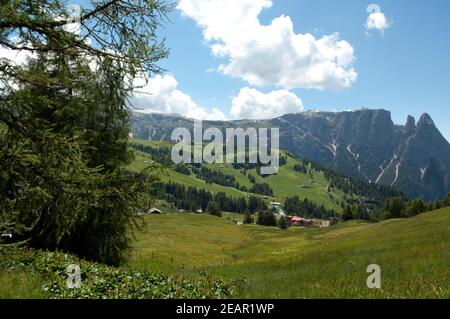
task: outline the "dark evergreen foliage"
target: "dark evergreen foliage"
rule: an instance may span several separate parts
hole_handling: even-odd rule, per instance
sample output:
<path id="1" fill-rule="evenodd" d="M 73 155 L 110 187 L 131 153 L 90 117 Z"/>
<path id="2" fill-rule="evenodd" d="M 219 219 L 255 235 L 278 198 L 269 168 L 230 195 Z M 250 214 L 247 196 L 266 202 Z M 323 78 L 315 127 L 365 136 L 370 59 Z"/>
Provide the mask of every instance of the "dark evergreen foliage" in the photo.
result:
<path id="1" fill-rule="evenodd" d="M 295 197 L 290 197 L 286 198 L 284 205 L 285 212 L 291 215 L 301 216 L 307 218 L 328 218 L 337 216 L 337 213 L 333 210 L 326 209 L 323 205 L 317 205 L 306 198 L 302 200 L 297 196 L 293 196 Z"/>
<path id="2" fill-rule="evenodd" d="M 222 213 L 220 209 L 219 203 L 215 201 L 209 201 L 207 207 L 206 212 L 212 215 L 220 217 L 222 216 Z"/>
<path id="3" fill-rule="evenodd" d="M 347 205 L 346 205 L 343 210 L 341 215 L 341 219 L 344 221 L 348 221 L 349 220 L 354 219 L 354 217 L 351 206 Z"/>
<path id="4" fill-rule="evenodd" d="M 244 212 L 244 218 L 243 223 L 246 224 L 252 224 L 254 223 L 254 219 L 253 216 L 249 210 L 246 210 L 245 214 Z"/>
<path id="5" fill-rule="evenodd" d="M 301 173 L 306 174 L 307 174 L 308 170 L 306 169 L 308 169 L 306 165 L 300 164 L 295 164 L 293 167 L 294 170 Z"/>
<path id="6" fill-rule="evenodd" d="M 175 167 L 175 171 L 185 175 L 191 175 L 191 171 L 187 165 L 183 164 L 177 164 Z"/>
<path id="7" fill-rule="evenodd" d="M 225 193 L 221 192 L 214 194 L 207 190 L 171 182 L 165 183 L 156 183 L 152 188 L 152 193 L 155 197 L 174 204 L 175 208 L 193 211 L 200 209 L 206 212 L 209 201 L 214 201 L 218 203 L 221 211 L 225 211 L 239 213 L 244 213 L 247 209 L 251 211 L 253 210 L 266 208 L 267 206 L 263 200 L 253 196 L 249 198 L 248 203 L 243 197 L 239 198 L 228 197 Z"/>
<path id="8" fill-rule="evenodd" d="M 196 173 L 197 177 L 202 179 L 206 181 L 208 183 L 213 183 L 224 186 L 229 187 L 233 187 L 237 189 L 241 189 L 239 183 L 235 181 L 235 179 L 233 175 L 225 174 L 219 171 L 207 168 L 206 166 L 202 165 L 200 169 L 196 171 Z"/>
<path id="9" fill-rule="evenodd" d="M 252 193 L 264 195 L 269 196 L 273 195 L 273 191 L 271 187 L 266 183 L 258 184 L 260 183 L 255 183 L 250 189 L 249 191 Z"/>
<path id="10" fill-rule="evenodd" d="M 262 210 L 264 211 L 259 211 L 257 214 L 257 218 L 256 222 L 258 225 L 271 226 L 277 226 L 277 222 L 275 217 L 273 213 L 267 210 Z"/>
<path id="11" fill-rule="evenodd" d="M 0 45 L 16 52 L 24 50 L 35 53 L 22 65 L 14 65 L 14 61 L 0 58 L 0 231 L 14 232 L 14 237 L 36 247 L 67 250 L 85 258 L 118 265 L 126 257 L 130 233 L 137 225 L 136 212 L 146 208 L 151 200 L 147 191 L 152 180 L 146 173 L 136 176 L 123 169 L 133 159 L 127 145 L 129 133 L 129 110 L 127 100 L 133 90 L 133 79 L 141 72 L 151 75 L 161 69 L 154 64 L 169 53 L 155 36 L 156 28 L 171 8 L 158 1 L 109 1 L 80 13 L 80 35 L 67 30 L 66 26 L 69 22 L 67 2 L 57 0 L 36 0 L 32 1 L 1 1 L 0 6 Z M 91 40 L 85 42 L 84 35 Z"/>
<path id="12" fill-rule="evenodd" d="M 267 208 L 267 207 L 266 203 L 259 198 L 255 196 L 250 196 L 248 202 L 248 208 L 251 213 L 254 213 L 260 210 L 266 210 Z"/>

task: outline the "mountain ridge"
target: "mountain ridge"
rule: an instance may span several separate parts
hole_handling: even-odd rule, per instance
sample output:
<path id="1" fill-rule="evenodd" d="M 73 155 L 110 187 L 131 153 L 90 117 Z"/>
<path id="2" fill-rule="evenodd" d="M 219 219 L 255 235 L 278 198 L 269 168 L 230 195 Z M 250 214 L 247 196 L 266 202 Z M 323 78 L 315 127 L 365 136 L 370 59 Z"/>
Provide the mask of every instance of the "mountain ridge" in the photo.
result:
<path id="1" fill-rule="evenodd" d="M 405 125 L 394 124 L 391 117 L 391 112 L 383 109 L 363 109 L 355 111 L 334 112 L 310 111 L 292 114 L 286 114 L 276 118 L 264 120 L 203 121 L 204 129 L 214 126 L 223 129 L 227 127 L 241 127 L 245 129 L 249 127 L 280 127 L 280 148 L 289 151 L 294 155 L 317 163 L 324 167 L 353 178 L 392 186 L 398 188 L 409 198 L 420 197 L 429 201 L 441 198 L 450 192 L 450 145 L 438 130 L 429 114 L 425 113 L 416 121 L 414 117 L 408 116 Z M 177 127 L 193 128 L 193 120 L 176 115 L 134 113 L 132 119 L 132 132 L 135 137 L 157 140 L 170 140 L 171 131 Z"/>

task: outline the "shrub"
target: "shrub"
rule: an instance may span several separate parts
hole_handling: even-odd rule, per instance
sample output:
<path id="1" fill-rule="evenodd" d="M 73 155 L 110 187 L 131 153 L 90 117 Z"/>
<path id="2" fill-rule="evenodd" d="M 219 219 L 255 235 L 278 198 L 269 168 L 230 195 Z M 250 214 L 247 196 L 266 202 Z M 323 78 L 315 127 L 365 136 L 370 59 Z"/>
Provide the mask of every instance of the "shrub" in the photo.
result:
<path id="1" fill-rule="evenodd" d="M 246 224 L 253 224 L 254 220 L 253 216 L 252 215 L 249 211 L 247 211 L 244 216 L 244 218 L 243 223 Z"/>
<path id="2" fill-rule="evenodd" d="M 281 229 L 287 229 L 288 227 L 287 221 L 285 217 L 286 216 L 281 216 L 278 221 L 278 227 Z"/>
<path id="3" fill-rule="evenodd" d="M 405 217 L 405 211 L 406 205 L 405 200 L 401 197 L 394 197 L 387 200 L 386 201 L 384 208 L 388 218 L 396 218 Z"/>
<path id="4" fill-rule="evenodd" d="M 222 212 L 221 212 L 219 203 L 215 201 L 210 201 L 207 206 L 207 212 L 212 215 L 221 217 L 222 216 Z"/>
<path id="5" fill-rule="evenodd" d="M 267 226 L 277 226 L 277 223 L 274 214 L 273 215 L 270 211 L 264 210 L 265 211 L 260 211 L 257 215 L 257 224 Z"/>
<path id="6" fill-rule="evenodd" d="M 409 217 L 417 215 L 422 213 L 428 210 L 431 210 L 432 208 L 430 209 L 428 208 L 422 199 L 417 198 L 409 202 L 408 203 L 406 207 L 406 216 Z"/>
<path id="7" fill-rule="evenodd" d="M 443 207 L 449 207 L 450 205 L 450 194 L 449 192 L 446 198 L 443 202 L 442 205 L 443 203 Z"/>
<path id="8" fill-rule="evenodd" d="M 346 205 L 343 210 L 342 213 L 341 217 L 343 221 L 347 221 L 352 219 L 354 218 L 353 213 L 351 207 L 352 206 Z"/>

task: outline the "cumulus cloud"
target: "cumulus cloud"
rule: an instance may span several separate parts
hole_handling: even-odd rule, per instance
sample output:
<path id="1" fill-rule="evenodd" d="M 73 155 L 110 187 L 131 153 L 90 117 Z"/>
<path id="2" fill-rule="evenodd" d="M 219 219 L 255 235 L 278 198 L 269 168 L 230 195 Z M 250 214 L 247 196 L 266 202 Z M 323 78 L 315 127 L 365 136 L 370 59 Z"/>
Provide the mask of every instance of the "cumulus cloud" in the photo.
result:
<path id="1" fill-rule="evenodd" d="M 13 50 L 5 46 L 0 45 L 0 64 L 6 63 L 13 66 L 20 66 L 25 64 L 28 59 L 37 57 L 35 53 L 30 53 L 30 51 L 20 50 Z M 5 89 L 8 88 L 17 89 L 18 87 L 17 82 L 12 79 L 8 77 L 2 77 L 0 80 L 0 95 L 4 94 Z"/>
<path id="2" fill-rule="evenodd" d="M 10 64 L 19 66 L 20 65 L 24 65 L 28 58 L 32 58 L 37 56 L 36 55 L 25 50 L 14 50 L 9 48 L 5 46 L 0 46 L 0 59 L 4 59 L 9 61 Z"/>
<path id="3" fill-rule="evenodd" d="M 367 8 L 366 10 L 369 15 L 366 22 L 365 27 L 367 31 L 374 30 L 374 29 L 380 31 L 383 35 L 385 30 L 391 27 L 392 23 L 381 10 L 380 6 L 376 4 L 370 4 Z"/>
<path id="4" fill-rule="evenodd" d="M 213 55 L 227 59 L 227 63 L 220 65 L 218 70 L 225 74 L 243 79 L 252 85 L 259 86 L 273 85 L 287 89 L 296 88 L 307 88 L 339 90 L 351 87 L 357 78 L 357 73 L 353 67 L 354 58 L 354 50 L 350 43 L 341 39 L 338 33 L 315 38 L 311 33 L 301 34 L 296 34 L 293 29 L 293 24 L 290 17 L 283 15 L 273 20 L 267 25 L 262 25 L 258 17 L 263 10 L 272 6 L 272 0 L 242 0 L 238 1 L 230 0 L 180 0 L 177 7 L 184 15 L 195 20 L 202 29 L 204 38 L 210 46 Z"/>
<path id="5" fill-rule="evenodd" d="M 209 112 L 195 103 L 189 95 L 177 89 L 178 83 L 176 79 L 171 75 L 157 75 L 147 80 L 143 76 L 135 79 L 133 85 L 137 88 L 129 102 L 132 107 L 141 112 L 146 112 L 175 113 L 191 118 L 199 119 L 222 120 L 226 119 L 224 113 L 215 107 Z M 7 60 L 13 65 L 23 65 L 28 58 L 35 58 L 36 55 L 25 50 L 13 50 L 0 45 L 0 60 Z M 0 89 L 5 88 L 5 84 L 9 84 L 9 86 L 16 87 L 14 83 L 0 81 Z M 95 60 L 91 60 L 89 65 L 94 72 L 97 68 L 97 64 Z"/>
<path id="6" fill-rule="evenodd" d="M 134 84 L 137 88 L 133 96 L 130 101 L 133 107 L 142 112 L 151 113 L 151 112 L 168 113 L 176 113 L 191 118 L 199 119 L 222 120 L 226 119 L 225 115 L 219 109 L 215 108 L 210 112 L 196 104 L 189 95 L 177 89 L 178 83 L 176 79 L 171 75 L 157 75 L 147 80 L 143 77 L 135 79 Z"/>
<path id="7" fill-rule="evenodd" d="M 267 93 L 263 93 L 253 88 L 245 87 L 240 90 L 239 94 L 232 99 L 231 115 L 236 118 L 257 119 L 267 119 L 277 117 L 289 113 L 295 113 L 300 112 L 303 108 L 302 100 L 293 93 L 286 90 L 278 90 Z"/>

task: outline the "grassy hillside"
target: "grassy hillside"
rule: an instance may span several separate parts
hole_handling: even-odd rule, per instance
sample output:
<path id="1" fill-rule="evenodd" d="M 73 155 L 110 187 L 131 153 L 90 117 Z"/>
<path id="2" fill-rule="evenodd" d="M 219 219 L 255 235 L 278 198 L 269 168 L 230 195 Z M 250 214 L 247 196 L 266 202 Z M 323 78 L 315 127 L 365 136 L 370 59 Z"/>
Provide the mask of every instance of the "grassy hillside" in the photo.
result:
<path id="1" fill-rule="evenodd" d="M 133 268 L 178 274 L 191 275 L 202 269 L 207 269 L 212 273 L 226 279 L 240 278 L 240 287 L 236 297 L 305 298 L 322 297 L 341 298 L 450 298 L 450 207 L 407 219 L 396 219 L 375 223 L 367 223 L 354 221 L 323 229 L 291 228 L 287 230 L 253 225 L 235 225 L 230 220 L 206 215 L 176 214 L 147 216 L 148 226 L 146 233 L 138 235 L 130 264 Z M 367 266 L 374 263 L 380 265 L 382 273 L 382 290 L 371 290 L 366 287 Z"/>
<path id="2" fill-rule="evenodd" d="M 247 194 L 234 188 L 230 187 L 225 187 L 220 185 L 214 184 L 207 184 L 204 180 L 197 178 L 193 175 L 188 176 L 175 171 L 169 167 L 165 167 L 159 176 L 161 180 L 166 182 L 171 181 L 188 186 L 194 186 L 198 188 L 202 188 L 207 189 L 214 192 L 225 192 L 228 196 L 237 197 L 243 197 Z M 127 167 L 133 171 L 141 171 L 146 168 L 153 163 L 153 162 L 148 154 L 138 151 L 134 150 L 135 154 L 135 160 Z"/>
<path id="3" fill-rule="evenodd" d="M 293 170 L 294 164 L 304 164 L 300 159 L 294 158 L 282 151 L 282 156 L 286 156 L 287 160 L 286 165 L 280 166 L 278 173 L 265 178 L 258 175 L 255 168 L 246 172 L 238 169 L 234 169 L 231 164 L 201 164 L 207 167 L 225 174 L 233 175 L 236 181 L 241 185 L 250 188 L 252 184 L 246 174 L 251 174 L 255 179 L 257 183 L 267 183 L 273 190 L 275 196 L 269 196 L 267 200 L 283 202 L 287 197 L 298 196 L 303 199 L 305 198 L 319 205 L 323 205 L 328 209 L 333 209 L 340 212 L 339 202 L 343 201 L 344 193 L 340 190 L 335 188 L 331 190 L 326 188 L 330 183 L 326 179 L 323 172 L 312 169 L 306 174 Z M 186 175 L 177 172 L 172 168 L 166 168 L 162 174 L 160 175 L 163 181 L 171 181 L 188 186 L 193 186 L 207 189 L 213 192 L 223 192 L 228 195 L 234 197 L 244 197 L 248 194 L 232 187 L 227 187 L 216 184 L 207 184 L 204 180 L 197 178 L 194 174 Z M 128 167 L 134 171 L 139 171 L 149 166 L 152 162 L 151 157 L 146 153 L 134 150 L 136 155 L 135 161 Z M 168 146 L 171 147 L 169 143 L 134 139 L 132 143 L 147 145 L 154 147 Z"/>

